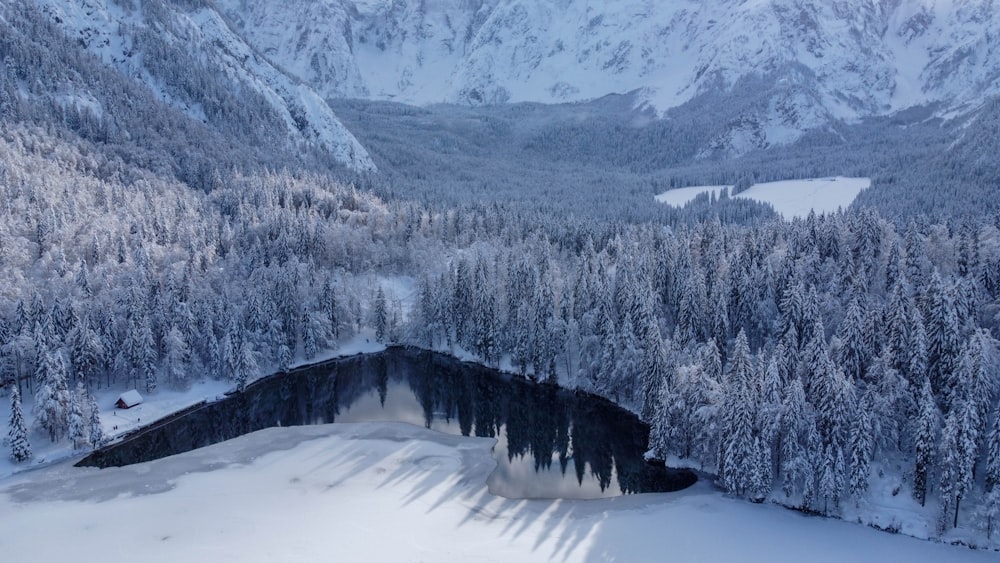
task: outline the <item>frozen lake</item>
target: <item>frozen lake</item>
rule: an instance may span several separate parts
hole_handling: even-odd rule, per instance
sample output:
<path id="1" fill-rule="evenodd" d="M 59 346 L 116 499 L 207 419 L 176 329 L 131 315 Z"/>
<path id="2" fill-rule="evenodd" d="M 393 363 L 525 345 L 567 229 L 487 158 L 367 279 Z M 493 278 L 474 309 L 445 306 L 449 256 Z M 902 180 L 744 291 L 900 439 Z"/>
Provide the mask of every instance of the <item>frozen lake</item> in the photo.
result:
<path id="1" fill-rule="evenodd" d="M 487 481 L 491 492 L 507 498 L 557 498 L 590 499 L 646 492 L 666 492 L 682 489 L 696 481 L 693 473 L 649 464 L 642 458 L 648 441 L 648 427 L 630 413 L 598 397 L 538 384 L 428 352 L 394 349 L 381 353 L 343 359 L 259 381 L 240 394 L 180 414 L 139 433 L 124 442 L 88 456 L 79 465 L 118 466 L 157 459 L 209 445 L 269 427 L 306 425 L 336 422 L 405 422 L 448 434 L 492 438 L 497 441 L 492 453 L 498 465 Z"/>

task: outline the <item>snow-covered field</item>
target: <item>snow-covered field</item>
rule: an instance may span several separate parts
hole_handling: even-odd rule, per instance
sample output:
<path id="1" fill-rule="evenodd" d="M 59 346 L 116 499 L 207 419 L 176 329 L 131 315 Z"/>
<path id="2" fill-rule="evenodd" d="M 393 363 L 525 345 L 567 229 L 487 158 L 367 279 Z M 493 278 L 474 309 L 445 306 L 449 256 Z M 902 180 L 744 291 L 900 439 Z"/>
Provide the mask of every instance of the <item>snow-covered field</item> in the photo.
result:
<path id="1" fill-rule="evenodd" d="M 846 209 L 854 200 L 860 192 L 871 186 L 871 180 L 866 178 L 831 177 L 821 178 L 780 181 L 755 184 L 745 191 L 732 197 L 746 198 L 770 204 L 786 219 L 803 218 L 813 209 L 816 213 L 834 212 L 841 208 Z M 700 194 L 708 192 L 718 194 L 720 190 L 727 186 L 695 186 L 670 190 L 655 196 L 656 201 L 676 206 L 682 206 Z"/>
<path id="2" fill-rule="evenodd" d="M 640 495 L 593 501 L 511 501 L 488 494 L 486 480 L 493 467 L 490 439 L 449 436 L 401 423 L 365 423 L 268 429 L 213 446 L 148 463 L 102 470 L 73 468 L 69 462 L 9 477 L 0 486 L 0 547 L 7 561 L 386 561 L 792 561 L 948 561 L 952 562 L 995 561 L 996 555 L 894 535 L 845 522 L 806 516 L 771 505 L 756 505 L 726 497 L 705 482 L 680 493 Z"/>
<path id="3" fill-rule="evenodd" d="M 716 198 L 722 189 L 732 187 L 730 186 L 693 186 L 691 187 L 677 188 L 669 190 L 655 196 L 657 202 L 679 207 L 684 205 L 699 195 L 703 193 L 715 194 Z"/>
<path id="4" fill-rule="evenodd" d="M 108 440 L 112 441 L 128 433 L 174 413 L 204 401 L 209 402 L 224 398 L 226 392 L 234 390 L 233 382 L 204 379 L 193 384 L 185 392 L 159 388 L 153 395 L 143 394 L 145 402 L 126 411 L 115 407 L 115 402 L 124 389 L 107 389 L 95 391 L 103 430 Z M 41 431 L 32 431 L 30 437 L 33 456 L 26 463 L 14 463 L 9 456 L 9 448 L 4 446 L 0 461 L 0 481 L 11 474 L 36 468 L 90 451 L 89 446 L 82 450 L 73 450 L 68 440 L 64 439 L 56 443 L 50 442 Z M 384 350 L 385 346 L 376 342 L 366 334 L 359 334 L 340 343 L 337 349 L 324 352 L 308 362 L 302 361 L 294 363 L 292 367 L 362 353 L 371 353 Z M 0 420 L 4 421 L 4 430 L 10 415 L 10 400 L 6 397 L 0 397 Z M 385 288 L 398 292 L 407 290 L 408 279 L 384 281 Z M 29 420 L 33 420 L 33 398 L 29 395 L 24 398 L 24 411 Z"/>

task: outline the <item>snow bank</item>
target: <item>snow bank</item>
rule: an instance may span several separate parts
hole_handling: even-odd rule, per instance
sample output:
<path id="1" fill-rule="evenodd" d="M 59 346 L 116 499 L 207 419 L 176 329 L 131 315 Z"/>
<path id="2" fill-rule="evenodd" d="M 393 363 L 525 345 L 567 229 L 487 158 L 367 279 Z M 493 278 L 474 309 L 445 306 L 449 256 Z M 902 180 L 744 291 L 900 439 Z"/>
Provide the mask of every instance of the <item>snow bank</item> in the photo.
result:
<path id="1" fill-rule="evenodd" d="M 5 557 L 11 560 L 53 561 L 60 560 L 104 561 L 141 556 L 144 561 L 386 561 L 661 561 L 665 559 L 717 561 L 948 561 L 957 563 L 995 560 L 995 554 L 921 541 L 839 521 L 806 516 L 774 506 L 756 505 L 725 497 L 705 482 L 679 493 L 639 495 L 594 501 L 515 501 L 489 495 L 485 482 L 494 465 L 490 452 L 493 440 L 450 436 L 403 424 L 369 423 L 268 429 L 195 451 L 129 467 L 104 469 L 74 468 L 67 463 L 15 476 L 0 491 L 0 527 Z M 43 541 L 42 532 L 61 541 Z"/>

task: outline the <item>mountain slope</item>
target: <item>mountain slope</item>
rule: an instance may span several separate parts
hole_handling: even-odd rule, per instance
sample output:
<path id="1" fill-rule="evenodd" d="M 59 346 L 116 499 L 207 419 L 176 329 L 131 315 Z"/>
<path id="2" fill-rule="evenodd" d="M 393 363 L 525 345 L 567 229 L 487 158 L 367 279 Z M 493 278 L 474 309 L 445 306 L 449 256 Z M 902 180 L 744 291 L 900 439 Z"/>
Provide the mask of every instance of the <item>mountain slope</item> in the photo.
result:
<path id="1" fill-rule="evenodd" d="M 995 41 L 1000 28 L 1000 13 L 990 0 L 847 0 L 835 3 L 799 0 L 693 2 L 686 0 L 619 0 L 596 4 L 583 0 L 540 2 L 529 0 L 291 0 L 280 2 L 216 1 L 217 5 L 257 50 L 327 97 L 358 97 L 421 104 L 444 102 L 474 105 L 524 101 L 554 103 L 592 99 L 613 92 L 639 91 L 638 99 L 664 112 L 709 91 L 730 91 L 749 77 L 766 93 L 716 143 L 737 153 L 797 138 L 802 132 L 836 119 L 853 120 L 928 104 L 939 105 L 939 115 L 954 115 L 978 107 L 985 97 L 1000 93 L 1000 62 Z"/>
<path id="2" fill-rule="evenodd" d="M 152 0 L 135 3 L 119 0 L 37 0 L 37 4 L 69 35 L 108 64 L 145 84 L 163 101 L 206 123 L 225 122 L 232 127 L 252 127 L 255 122 L 272 120 L 274 128 L 293 145 L 313 145 L 329 151 L 338 161 L 355 170 L 372 170 L 374 166 L 365 150 L 341 123 L 320 96 L 309 87 L 276 68 L 242 40 L 208 3 L 196 1 L 170 3 Z"/>

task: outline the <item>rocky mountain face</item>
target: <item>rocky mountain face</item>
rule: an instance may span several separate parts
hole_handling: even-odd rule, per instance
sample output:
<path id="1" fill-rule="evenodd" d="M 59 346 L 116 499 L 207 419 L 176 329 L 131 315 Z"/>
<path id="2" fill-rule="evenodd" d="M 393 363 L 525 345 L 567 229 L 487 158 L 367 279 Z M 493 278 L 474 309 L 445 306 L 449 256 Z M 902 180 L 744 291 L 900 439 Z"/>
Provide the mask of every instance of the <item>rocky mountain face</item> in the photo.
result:
<path id="1" fill-rule="evenodd" d="M 851 121 L 873 115 L 885 115 L 915 106 L 933 105 L 935 113 L 947 116 L 964 113 L 1000 90 L 1000 55 L 997 51 L 998 10 L 990 0 L 729 0 L 710 2 L 683 0 L 551 0 L 289 0 L 283 1 L 217 0 L 216 6 L 260 53 L 325 96 L 385 99 L 414 104 L 438 103 L 485 104 L 526 101 L 553 103 L 587 100 L 610 93 L 637 92 L 637 100 L 664 112 L 709 91 L 737 92 L 748 107 L 713 144 L 736 153 L 797 138 L 803 131 L 839 119 Z"/>
<path id="2" fill-rule="evenodd" d="M 373 170 L 374 166 L 366 151 L 336 117 L 322 97 L 306 84 L 282 70 L 262 56 L 236 32 L 210 3 L 199 0 L 172 2 L 156 0 L 37 0 L 38 7 L 81 45 L 124 74 L 144 83 L 162 100 L 202 122 L 222 122 L 247 106 L 245 120 L 275 120 L 274 142 L 316 147 L 327 151 L 345 166 L 360 171 Z M 237 100 L 226 106 L 225 98 Z"/>
<path id="3" fill-rule="evenodd" d="M 927 108 L 920 114 L 950 117 L 966 114 L 1000 91 L 1000 54 L 997 47 L 1000 8 L 990 0 L 611 0 L 193 0 L 166 3 L 150 0 L 37 0 L 94 51 L 124 70 L 143 77 L 141 49 L 134 41 L 135 29 L 152 29 L 211 61 L 236 83 L 259 91 L 281 110 L 290 129 L 315 142 L 340 145 L 339 157 L 363 169 L 371 164 L 322 101 L 342 97 L 397 101 L 410 104 L 450 103 L 484 105 L 512 102 L 564 103 L 593 99 L 611 93 L 632 92 L 638 105 L 654 108 L 661 115 L 705 95 L 722 95 L 740 111 L 725 124 L 704 153 L 737 154 L 795 140 L 804 132 L 840 120 L 850 122 L 916 107 Z M 156 14 L 148 5 L 167 6 Z"/>

